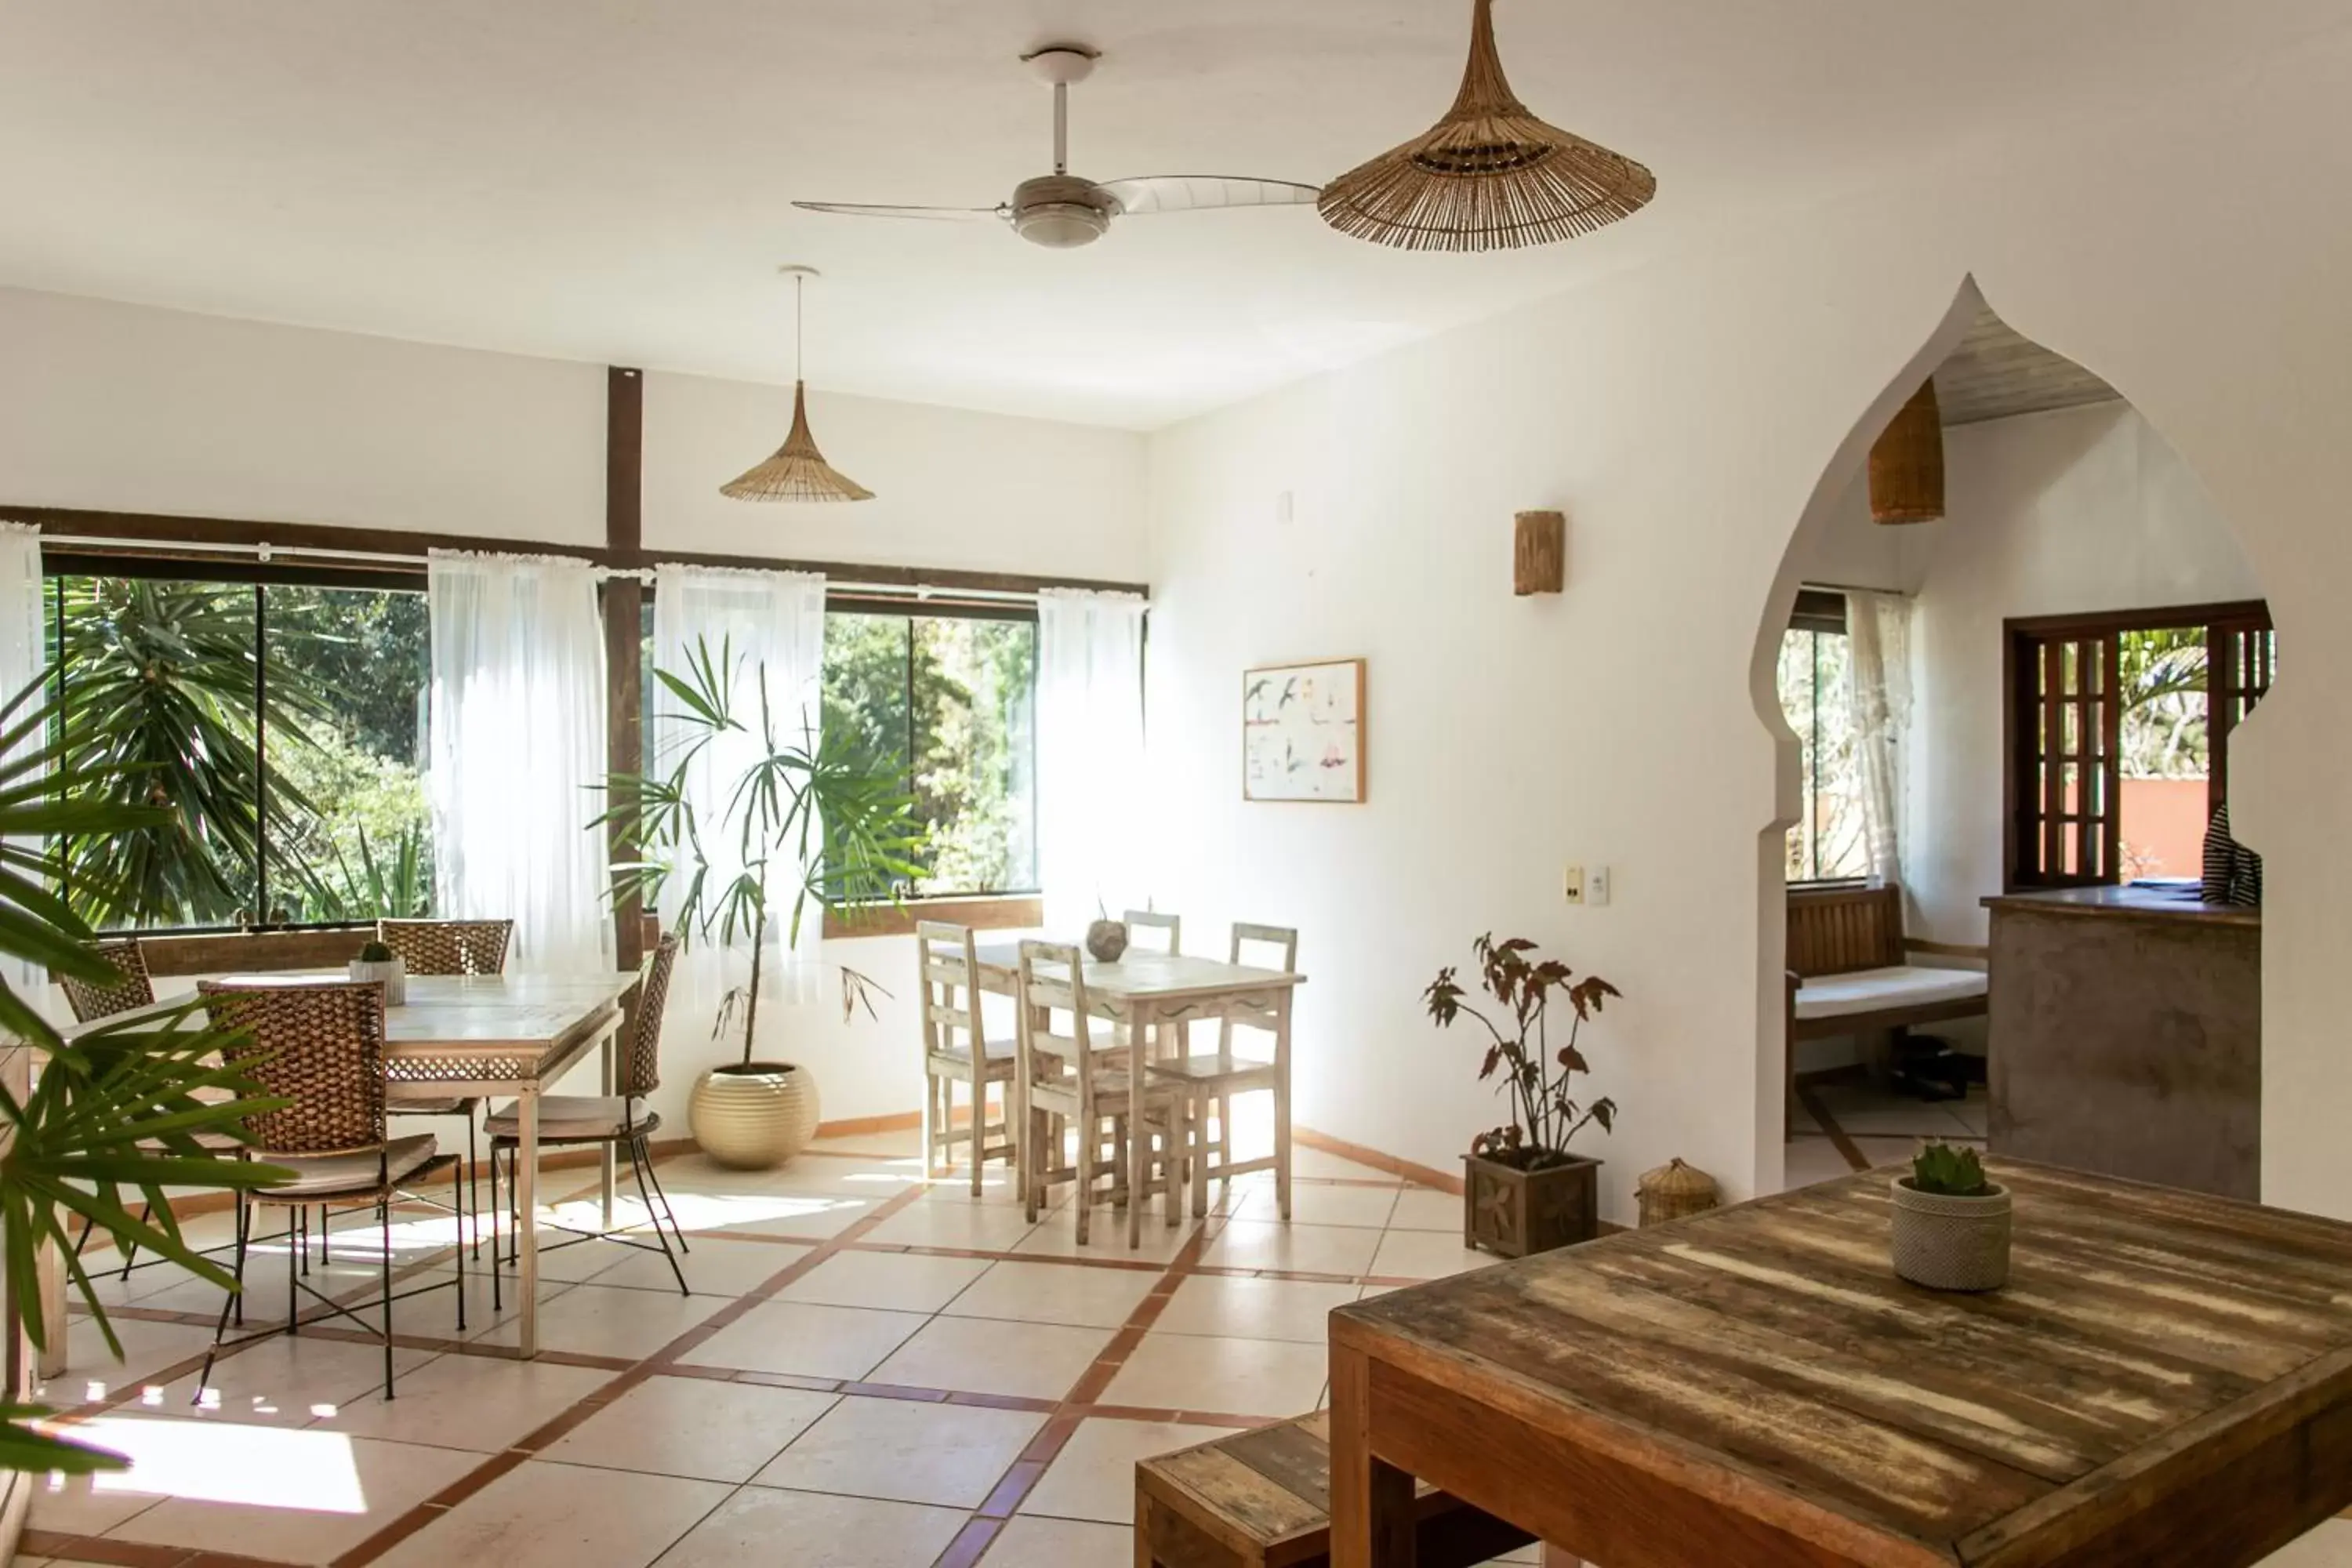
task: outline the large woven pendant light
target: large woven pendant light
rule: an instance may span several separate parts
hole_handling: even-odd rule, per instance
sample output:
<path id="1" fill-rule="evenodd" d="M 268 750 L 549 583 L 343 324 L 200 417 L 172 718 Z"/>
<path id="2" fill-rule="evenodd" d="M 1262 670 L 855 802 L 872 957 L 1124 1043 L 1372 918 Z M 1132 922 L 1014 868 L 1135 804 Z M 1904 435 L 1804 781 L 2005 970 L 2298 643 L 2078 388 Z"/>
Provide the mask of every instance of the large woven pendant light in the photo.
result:
<path id="1" fill-rule="evenodd" d="M 795 386 L 793 421 L 785 442 L 773 455 L 720 489 L 722 494 L 736 500 L 774 502 L 845 502 L 872 500 L 874 494 L 831 467 L 824 459 L 810 434 L 805 409 L 804 383 L 801 376 L 803 287 L 807 279 L 819 275 L 814 268 L 789 265 L 781 270 L 793 279 L 795 292 Z"/>
<path id="2" fill-rule="evenodd" d="M 1876 523 L 1896 525 L 1938 521 L 1945 516 L 1945 463 L 1940 411 L 1933 378 L 1923 383 L 1873 446 L 1867 465 L 1872 517 Z"/>
<path id="3" fill-rule="evenodd" d="M 1340 232 L 1375 242 L 1414 250 L 1480 251 L 1559 242 L 1589 233 L 1639 211 L 1655 194 L 1655 178 L 1644 165 L 1537 119 L 1514 97 L 1503 73 L 1493 35 L 1490 0 L 1475 0 L 1474 26 L 1465 78 L 1451 110 L 1429 132 L 1343 174 L 1325 188 L 1317 205 L 1326 222 Z"/>

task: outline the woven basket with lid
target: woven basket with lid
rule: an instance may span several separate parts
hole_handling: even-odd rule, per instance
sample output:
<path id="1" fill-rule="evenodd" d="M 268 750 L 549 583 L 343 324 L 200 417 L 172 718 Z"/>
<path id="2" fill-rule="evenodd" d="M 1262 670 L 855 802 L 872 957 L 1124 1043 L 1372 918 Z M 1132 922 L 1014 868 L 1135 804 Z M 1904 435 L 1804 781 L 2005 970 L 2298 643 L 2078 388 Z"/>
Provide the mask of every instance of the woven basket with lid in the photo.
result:
<path id="1" fill-rule="evenodd" d="M 1713 1209 L 1718 1205 L 1718 1185 L 1712 1177 L 1675 1157 L 1667 1164 L 1646 1173 L 1638 1180 L 1639 1224 L 1644 1227 Z"/>

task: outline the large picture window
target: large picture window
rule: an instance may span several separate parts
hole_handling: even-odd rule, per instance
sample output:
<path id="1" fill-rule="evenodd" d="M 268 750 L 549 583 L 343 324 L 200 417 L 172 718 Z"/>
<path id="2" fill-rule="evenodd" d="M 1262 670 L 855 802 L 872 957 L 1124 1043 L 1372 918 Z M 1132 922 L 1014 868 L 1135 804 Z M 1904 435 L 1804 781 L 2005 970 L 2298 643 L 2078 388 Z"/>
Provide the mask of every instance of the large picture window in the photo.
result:
<path id="1" fill-rule="evenodd" d="M 133 763 L 121 796 L 172 810 L 167 826 L 68 842 L 66 896 L 100 927 L 199 928 L 337 922 L 431 912 L 431 847 L 424 774 L 429 629 L 422 587 L 321 586 L 284 575 L 263 581 L 194 578 L 70 555 L 50 557 L 47 610 L 66 713 L 60 738 L 71 757 Z"/>
<path id="2" fill-rule="evenodd" d="M 1860 756 L 1853 713 L 1845 597 L 1824 590 L 1801 591 L 1791 624 L 1784 634 L 1778 668 L 1778 686 L 1784 712 L 1801 744 L 1801 806 L 1800 819 L 1788 832 L 1785 876 L 1790 882 L 1846 880 L 1868 875 L 1869 864 Z"/>

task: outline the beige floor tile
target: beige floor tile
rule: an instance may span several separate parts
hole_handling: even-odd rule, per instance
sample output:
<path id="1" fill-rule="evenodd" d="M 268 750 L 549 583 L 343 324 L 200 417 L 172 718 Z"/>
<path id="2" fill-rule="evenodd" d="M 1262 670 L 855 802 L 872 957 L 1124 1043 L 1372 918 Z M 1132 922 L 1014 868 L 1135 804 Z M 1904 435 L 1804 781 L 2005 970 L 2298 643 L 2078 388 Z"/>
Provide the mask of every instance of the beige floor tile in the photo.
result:
<path id="1" fill-rule="evenodd" d="M 1408 1187 L 1399 1194 L 1395 1207 L 1388 1222 L 1389 1229 L 1461 1233 L 1464 1220 L 1464 1200 L 1461 1195 L 1422 1187 Z"/>
<path id="2" fill-rule="evenodd" d="M 1287 1417 L 1311 1409 L 1327 1376 L 1328 1353 L 1323 1346 L 1275 1341 L 1202 1337 L 1154 1332 L 1146 1336 L 1111 1382 L 1102 1402 L 1108 1404 L 1271 1418 Z"/>
<path id="3" fill-rule="evenodd" d="M 1231 1434 L 1228 1428 L 1092 1418 L 1083 1423 L 1021 1506 L 1021 1512 L 1122 1524 L 1131 1522 L 1134 1515 L 1136 1462 Z"/>
<path id="4" fill-rule="evenodd" d="M 598 1277 L 635 1256 L 630 1247 L 613 1241 L 592 1239 L 549 1249 L 543 1248 L 539 1258 L 541 1281 L 583 1282 Z M 516 1277 L 515 1265 L 508 1264 L 504 1278 L 510 1281 Z M 564 1239 L 542 1229 L 542 1240 L 554 1241 Z M 474 1262 L 468 1253 L 467 1267 L 471 1271 Z M 659 1268 L 658 1257 L 651 1260 Z"/>
<path id="5" fill-rule="evenodd" d="M 446 1568 L 450 1564 L 497 1563 L 501 1568 L 646 1568 L 726 1500 L 730 1489 L 722 1484 L 669 1477 L 596 1469 L 532 1459 L 501 1477 L 377 1560 L 385 1568 Z"/>
<path id="6" fill-rule="evenodd" d="M 1794 1189 L 1852 1174 L 1853 1167 L 1827 1137 L 1812 1138 L 1801 1136 L 1786 1143 L 1784 1154 L 1784 1189 Z"/>
<path id="7" fill-rule="evenodd" d="M 1908 1164 L 1916 1153 L 1920 1140 L 1909 1137 L 1891 1137 L 1860 1136 L 1853 1140 L 1870 1168 Z"/>
<path id="8" fill-rule="evenodd" d="M 1385 1278 L 1424 1279 L 1444 1278 L 1498 1262 L 1494 1256 L 1463 1247 L 1458 1234 L 1414 1231 L 1392 1231 L 1382 1237 L 1369 1272 Z"/>
<path id="9" fill-rule="evenodd" d="M 1360 1286 L 1260 1279 L 1196 1275 L 1185 1278 L 1154 1324 L 1153 1332 L 1280 1340 L 1321 1345 L 1327 1343 L 1328 1313 L 1334 1308 L 1358 1300 Z"/>
<path id="10" fill-rule="evenodd" d="M 737 1483 L 747 1480 L 834 1405 L 836 1395 L 698 1379 L 656 1376 L 633 1388 L 544 1452 L 544 1457 L 556 1461 Z"/>
<path id="11" fill-rule="evenodd" d="M 1017 1203 L 920 1201 L 883 1220 L 864 1238 L 874 1243 L 990 1251 L 1010 1251 L 1029 1236 L 1034 1227 Z"/>
<path id="12" fill-rule="evenodd" d="M 853 1194 L 817 1193 L 766 1192 L 752 1194 L 692 1194 L 673 1192 L 671 1195 L 682 1226 L 688 1233 L 746 1234 L 816 1240 L 828 1239 L 873 1214 L 892 1194 L 888 1193 Z"/>
<path id="13" fill-rule="evenodd" d="M 131 1451 L 144 1483 L 171 1495 L 109 1532 L 115 1539 L 303 1563 L 328 1563 L 451 1483 L 479 1461 L 478 1457 L 451 1449 L 344 1437 L 339 1433 L 173 1421 L 150 1424 L 168 1431 L 128 1435 L 110 1429 L 99 1440 Z"/>
<path id="14" fill-rule="evenodd" d="M 694 1351 L 691 1359 L 699 1364 L 832 1379 L 863 1378 L 926 1322 L 920 1315 L 879 1310 L 762 1301 Z"/>
<path id="15" fill-rule="evenodd" d="M 1006 1523 L 981 1562 L 989 1568 L 1129 1568 L 1135 1562 L 1132 1527 L 1029 1516 L 1017 1516 Z"/>
<path id="16" fill-rule="evenodd" d="M 880 1154 L 907 1159 L 916 1158 L 920 1152 L 921 1133 L 919 1126 L 814 1140 L 806 1152 L 820 1158 L 844 1154 L 868 1156 Z"/>
<path id="17" fill-rule="evenodd" d="M 488 1453 L 508 1447 L 609 1382 L 614 1374 L 600 1370 L 494 1357 L 447 1354 L 397 1380 L 394 1400 L 364 1399 L 342 1406 L 333 1417 L 322 1417 L 311 1429 Z"/>
<path id="18" fill-rule="evenodd" d="M 659 1568 L 740 1568 L 743 1564 L 789 1562 L 793 1568 L 929 1568 L 961 1529 L 969 1517 L 964 1510 L 750 1487 L 736 1493 L 659 1560 Z M 789 1559 L 779 1552 L 779 1542 L 791 1542 Z"/>
<path id="19" fill-rule="evenodd" d="M 968 1175 L 963 1181 L 944 1180 L 933 1182 L 921 1193 L 921 1202 L 929 1204 L 1024 1207 L 1013 1171 L 1005 1166 L 992 1164 L 983 1173 L 982 1194 L 975 1198 L 970 1191 Z M 1058 1207 L 1068 1202 L 1073 1191 L 1067 1184 L 1048 1188 L 1041 1211 Z"/>
<path id="20" fill-rule="evenodd" d="M 1360 1228 L 1235 1220 L 1225 1223 L 1210 1239 L 1200 1258 L 1204 1266 L 1358 1276 L 1367 1273 L 1381 1239 L 1381 1232 Z"/>
<path id="21" fill-rule="evenodd" d="M 1113 1336 L 1108 1330 L 940 1316 L 931 1321 L 869 1374 L 868 1382 L 1047 1399 L 1063 1398 Z"/>
<path id="22" fill-rule="evenodd" d="M 985 1260 L 883 1252 L 845 1251 L 828 1258 L 777 1294 L 776 1300 L 928 1313 L 938 1310 L 990 1268 Z"/>
<path id="23" fill-rule="evenodd" d="M 214 1338 L 211 1329 L 118 1318 L 110 1321 L 124 1354 L 117 1361 L 93 1320 L 76 1316 L 67 1331 L 67 1372 L 36 1388 L 37 1402 L 65 1409 L 88 1402 L 110 1397 L 123 1389 L 157 1383 L 154 1374 L 205 1353 Z"/>
<path id="24" fill-rule="evenodd" d="M 1128 1247 L 1126 1213 L 1106 1202 L 1094 1206 L 1088 1241 L 1083 1247 L 1076 1242 L 1074 1210 L 1066 1205 L 1055 1212 L 1011 1250 L 1017 1256 L 1093 1257 L 1129 1261 L 1169 1262 L 1181 1251 L 1197 1230 L 1197 1225 L 1188 1221 L 1171 1228 L 1166 1226 L 1156 1199 L 1148 1205 L 1138 1247 Z"/>
<path id="25" fill-rule="evenodd" d="M 714 1296 L 681 1297 L 674 1290 L 633 1289 L 588 1284 L 575 1287 L 541 1307 L 538 1325 L 542 1347 L 577 1353 L 641 1359 L 657 1351 L 728 1304 L 725 1299 Z M 513 1345 L 520 1344 L 520 1317 L 510 1313 L 507 1320 L 476 1339 L 486 1343 Z"/>
<path id="26" fill-rule="evenodd" d="M 1401 1181 L 1387 1173 L 1361 1165 L 1318 1149 L 1300 1144 L 1294 1149 L 1294 1175 L 1372 1181 L 1390 1185 L 1402 1185 Z"/>
<path id="27" fill-rule="evenodd" d="M 246 1425 L 299 1426 L 353 1404 L 383 1397 L 383 1361 L 381 1346 L 306 1335 L 270 1339 L 222 1360 L 215 1366 L 202 1405 L 197 1404 L 198 1378 L 193 1372 L 142 1403 L 157 1413 Z M 395 1346 L 394 1359 L 396 1381 L 434 1359 L 436 1352 Z"/>
<path id="28" fill-rule="evenodd" d="M 1160 1270 L 1098 1268 L 1072 1263 L 1003 1261 L 995 1264 L 942 1310 L 947 1315 L 1115 1329 L 1122 1325 L 1161 1279 Z"/>
<path id="29" fill-rule="evenodd" d="M 1394 1188 L 1293 1183 L 1292 1223 L 1380 1228 L 1387 1225 L 1399 1195 Z M 1256 1184 L 1237 1195 L 1241 1201 L 1229 1211 L 1234 1218 L 1276 1223 L 1279 1218 L 1278 1193 L 1272 1184 Z"/>
<path id="30" fill-rule="evenodd" d="M 981 1505 L 1045 1420 L 1042 1415 L 951 1405 L 845 1396 L 756 1475 L 759 1485 L 962 1508 Z"/>
<path id="31" fill-rule="evenodd" d="M 853 1158 L 828 1158 L 796 1161 L 774 1173 L 769 1191 L 855 1197 L 877 1201 L 887 1200 L 909 1187 L 926 1187 L 931 1184 L 923 1174 L 919 1162 L 910 1155 L 902 1157 L 876 1155 Z"/>
<path id="32" fill-rule="evenodd" d="M 68 1476 L 51 1474 L 37 1483 L 30 1500 L 29 1528 L 78 1535 L 100 1535 L 159 1502 L 161 1493 L 136 1489 L 126 1476 Z M 78 1439 L 100 1443 L 104 1440 L 84 1428 Z"/>
<path id="33" fill-rule="evenodd" d="M 478 1273 L 469 1260 L 464 1282 L 467 1327 L 461 1331 L 457 1325 L 457 1293 L 454 1270 L 437 1266 L 394 1283 L 395 1295 L 444 1281 L 449 1288 L 430 1289 L 394 1301 L 393 1318 L 395 1332 L 452 1341 L 482 1337 L 518 1315 L 520 1300 L 519 1277 L 510 1269 L 503 1276 L 499 1307 L 495 1308 L 487 1257 Z M 373 1286 L 364 1297 L 346 1298 L 348 1308 L 372 1324 L 381 1321 Z M 573 1287 L 569 1282 L 543 1278 L 539 1292 L 542 1310 Z M 265 1302 L 270 1298 L 265 1293 L 258 1300 Z"/>
<path id="34" fill-rule="evenodd" d="M 677 1259 L 690 1289 L 696 1294 L 734 1298 L 750 1291 L 788 1268 L 812 1249 L 805 1247 L 776 1242 L 733 1241 L 705 1237 L 688 1239 L 690 1249 Z M 676 1279 L 668 1262 L 659 1254 L 624 1249 L 625 1256 L 592 1278 L 594 1285 L 677 1292 Z"/>

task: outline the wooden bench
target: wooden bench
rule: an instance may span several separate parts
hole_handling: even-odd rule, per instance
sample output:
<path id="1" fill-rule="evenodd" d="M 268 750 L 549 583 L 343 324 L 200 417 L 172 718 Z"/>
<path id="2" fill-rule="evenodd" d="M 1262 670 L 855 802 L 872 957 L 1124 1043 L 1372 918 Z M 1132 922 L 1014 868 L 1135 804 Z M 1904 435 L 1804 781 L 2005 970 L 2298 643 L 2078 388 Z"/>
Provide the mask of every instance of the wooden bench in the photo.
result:
<path id="1" fill-rule="evenodd" d="M 1135 1556 L 1137 1568 L 1286 1568 L 1329 1563 L 1328 1412 L 1324 1412 L 1230 1436 L 1137 1463 Z M 1418 1489 L 1417 1563 L 1420 1568 L 1469 1568 L 1532 1542 L 1529 1534 L 1432 1488 Z M 1554 1555 L 1548 1562 L 1573 1565 L 1574 1560 Z"/>
<path id="2" fill-rule="evenodd" d="M 1786 948 L 1787 988 L 1787 1100 L 1794 1107 L 1797 1044 L 1803 1040 L 1846 1036 L 1985 1015 L 1988 1005 L 1988 975 L 1981 970 L 1917 966 L 1907 962 L 1914 952 L 1933 950 L 1904 936 L 1901 889 L 1892 884 L 1877 887 L 1791 888 L 1789 892 Z"/>

